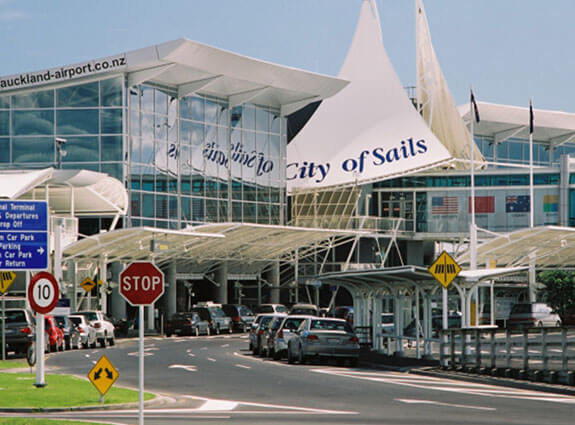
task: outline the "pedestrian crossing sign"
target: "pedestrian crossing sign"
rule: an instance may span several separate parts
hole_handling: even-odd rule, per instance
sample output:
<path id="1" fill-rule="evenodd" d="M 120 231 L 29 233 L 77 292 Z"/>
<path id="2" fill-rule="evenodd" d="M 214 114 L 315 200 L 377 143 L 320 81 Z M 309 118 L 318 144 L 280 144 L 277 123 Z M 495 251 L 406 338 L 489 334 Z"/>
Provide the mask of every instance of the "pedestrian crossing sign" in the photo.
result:
<path id="1" fill-rule="evenodd" d="M 459 273 L 461 271 L 461 267 L 457 263 L 445 250 L 441 254 L 428 270 L 444 288 L 447 288 Z"/>
<path id="2" fill-rule="evenodd" d="M 119 373 L 104 354 L 88 373 L 88 378 L 100 393 L 103 397 L 119 377 Z"/>

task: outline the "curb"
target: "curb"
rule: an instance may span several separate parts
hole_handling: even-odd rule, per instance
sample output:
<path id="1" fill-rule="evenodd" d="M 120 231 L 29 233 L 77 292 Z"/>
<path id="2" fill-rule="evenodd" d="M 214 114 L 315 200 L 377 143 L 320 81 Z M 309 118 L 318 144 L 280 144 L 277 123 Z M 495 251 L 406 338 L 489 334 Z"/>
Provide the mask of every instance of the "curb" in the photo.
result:
<path id="1" fill-rule="evenodd" d="M 513 379 L 500 377 L 484 376 L 459 372 L 453 372 L 438 370 L 434 368 L 413 368 L 408 372 L 413 374 L 451 379 L 484 384 L 502 386 L 513 388 L 544 392 L 565 395 L 575 396 L 575 388 L 561 385 L 554 385 L 542 383 L 537 383 Z"/>

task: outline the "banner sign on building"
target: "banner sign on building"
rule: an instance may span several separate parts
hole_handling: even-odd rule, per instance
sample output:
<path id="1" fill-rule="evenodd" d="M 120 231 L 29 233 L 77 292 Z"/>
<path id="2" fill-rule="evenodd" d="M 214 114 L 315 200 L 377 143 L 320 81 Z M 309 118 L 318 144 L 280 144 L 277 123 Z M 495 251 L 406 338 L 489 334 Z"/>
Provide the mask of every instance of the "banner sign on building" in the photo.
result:
<path id="1" fill-rule="evenodd" d="M 100 73 L 114 71 L 119 71 L 128 66 L 125 54 L 123 54 L 102 59 L 56 68 L 47 69 L 47 70 L 26 73 L 4 77 L 0 79 L 0 92 L 10 90 L 19 89 L 52 83 L 65 81 Z"/>

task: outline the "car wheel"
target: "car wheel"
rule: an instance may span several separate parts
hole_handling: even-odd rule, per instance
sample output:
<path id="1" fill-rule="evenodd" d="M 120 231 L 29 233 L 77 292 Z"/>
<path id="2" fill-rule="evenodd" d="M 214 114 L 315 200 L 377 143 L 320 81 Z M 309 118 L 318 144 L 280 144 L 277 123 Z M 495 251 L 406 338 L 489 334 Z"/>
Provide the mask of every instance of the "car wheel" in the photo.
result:
<path id="1" fill-rule="evenodd" d="M 288 347 L 287 354 L 287 358 L 288 364 L 293 364 L 295 360 L 293 355 L 292 354 L 291 350 Z"/>
<path id="2" fill-rule="evenodd" d="M 70 350 L 72 349 L 72 345 L 71 342 L 70 337 L 67 337 L 65 340 L 65 350 Z"/>
<path id="3" fill-rule="evenodd" d="M 250 341 L 249 346 L 249 351 L 252 351 L 252 353 L 254 348 L 252 343 Z"/>
<path id="4" fill-rule="evenodd" d="M 356 358 L 351 358 L 349 362 L 350 367 L 356 367 L 358 363 L 358 359 Z"/>
<path id="5" fill-rule="evenodd" d="M 106 338 L 104 337 L 99 340 L 100 346 L 102 348 L 106 348 Z"/>
<path id="6" fill-rule="evenodd" d="M 172 333 L 168 331 L 166 333 L 166 337 L 169 337 L 167 338 L 171 337 Z"/>
<path id="7" fill-rule="evenodd" d="M 109 345 L 111 346 L 115 346 L 115 336 L 112 336 L 108 341 Z"/>
<path id="8" fill-rule="evenodd" d="M 55 345 L 50 344 L 48 349 L 47 351 L 48 353 L 52 352 L 56 352 L 57 350 L 57 345 L 53 344 Z"/>
<path id="9" fill-rule="evenodd" d="M 303 353 L 303 350 L 301 346 L 300 345 L 299 351 L 299 355 L 298 360 L 299 364 L 304 365 L 306 364 L 306 359 Z"/>

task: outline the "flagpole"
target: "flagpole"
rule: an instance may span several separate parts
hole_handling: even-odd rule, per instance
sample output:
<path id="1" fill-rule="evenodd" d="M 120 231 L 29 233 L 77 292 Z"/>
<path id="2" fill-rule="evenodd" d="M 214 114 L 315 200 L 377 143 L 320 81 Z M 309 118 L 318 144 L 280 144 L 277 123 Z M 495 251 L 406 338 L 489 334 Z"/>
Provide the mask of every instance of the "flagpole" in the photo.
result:
<path id="1" fill-rule="evenodd" d="M 534 228 L 534 194 L 533 161 L 533 120 L 532 97 L 530 100 L 529 115 L 530 119 L 529 140 L 529 176 L 530 182 L 529 186 L 530 200 L 530 228 Z"/>

